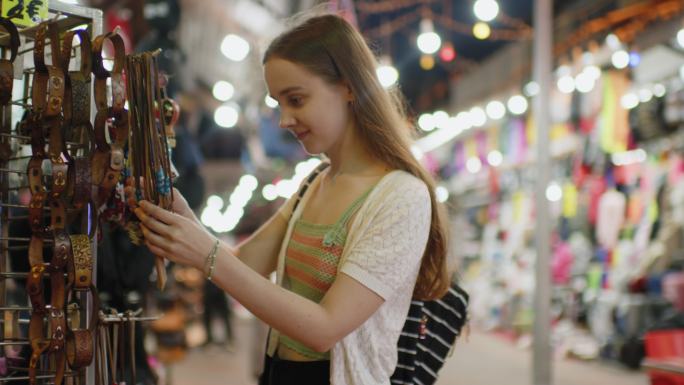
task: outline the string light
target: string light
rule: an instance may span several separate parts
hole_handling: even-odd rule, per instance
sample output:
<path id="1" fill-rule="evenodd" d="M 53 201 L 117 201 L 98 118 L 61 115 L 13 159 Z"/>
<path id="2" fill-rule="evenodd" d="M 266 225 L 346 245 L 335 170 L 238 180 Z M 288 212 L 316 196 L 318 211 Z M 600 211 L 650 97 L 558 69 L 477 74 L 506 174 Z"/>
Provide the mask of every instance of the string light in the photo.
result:
<path id="1" fill-rule="evenodd" d="M 481 160 L 477 157 L 472 157 L 468 159 L 466 163 L 466 167 L 469 172 L 474 174 L 479 172 L 482 168 L 482 164 Z"/>
<path id="2" fill-rule="evenodd" d="M 421 114 L 418 120 L 418 125 L 420 129 L 427 132 L 432 131 L 436 127 L 435 120 L 432 114 L 428 113 L 423 113 L 425 114 Z"/>
<path id="3" fill-rule="evenodd" d="M 440 110 L 433 112 L 432 116 L 434 120 L 435 127 L 440 128 L 442 129 L 447 127 L 448 125 L 449 115 L 444 111 Z"/>
<path id="4" fill-rule="evenodd" d="M 487 159 L 488 162 L 491 166 L 496 167 L 500 166 L 503 162 L 503 157 L 502 153 L 497 150 L 493 150 L 488 154 Z"/>
<path id="5" fill-rule="evenodd" d="M 644 88 L 639 91 L 639 99 L 641 103 L 646 103 L 652 100 L 652 99 L 654 95 L 652 91 L 650 89 Z"/>
<path id="6" fill-rule="evenodd" d="M 521 95 L 514 95 L 507 101 L 507 106 L 510 112 L 515 115 L 519 115 L 523 114 L 527 111 L 528 107 L 528 102 L 526 98 Z"/>
<path id="7" fill-rule="evenodd" d="M 219 81 L 214 84 L 212 89 L 212 93 L 215 98 L 220 101 L 224 102 L 230 100 L 233 96 L 235 91 L 234 86 L 230 83 L 226 81 Z"/>
<path id="8" fill-rule="evenodd" d="M 228 34 L 223 40 L 220 47 L 221 52 L 229 59 L 233 61 L 239 62 L 245 59 L 250 51 L 250 46 L 248 42 L 240 36 L 233 34 Z"/>
<path id="9" fill-rule="evenodd" d="M 388 88 L 394 85 L 397 81 L 399 77 L 399 74 L 395 67 L 390 64 L 385 64 L 387 65 L 382 65 L 377 68 L 376 71 L 379 81 L 384 88 Z"/>
<path id="10" fill-rule="evenodd" d="M 476 38 L 480 40 L 484 40 L 490 37 L 491 33 L 491 29 L 489 25 L 487 23 L 483 22 L 479 22 L 474 25 L 472 30 L 473 34 Z"/>
<path id="11" fill-rule="evenodd" d="M 454 60 L 456 56 L 456 54 L 455 50 L 453 46 L 450 42 L 446 42 L 442 47 L 439 54 L 441 60 L 445 62 L 450 62 Z"/>
<path id="12" fill-rule="evenodd" d="M 470 121 L 474 127 L 481 127 L 485 125 L 487 120 L 487 117 L 485 112 L 482 108 L 478 107 L 474 107 L 470 109 L 469 113 Z"/>
<path id="13" fill-rule="evenodd" d="M 549 185 L 546 190 L 546 197 L 549 201 L 553 202 L 557 202 L 561 200 L 563 195 L 563 192 L 561 186 L 557 183 L 554 182 Z"/>
<path id="14" fill-rule="evenodd" d="M 420 59 L 420 67 L 424 70 L 428 71 L 434 68 L 435 63 L 434 58 L 431 56 L 433 55 L 429 55 L 425 54 L 427 55 L 422 55 Z"/>
<path id="15" fill-rule="evenodd" d="M 439 49 L 441 45 L 441 39 L 439 35 L 435 33 L 433 28 L 432 21 L 428 19 L 421 20 L 420 28 L 421 32 L 417 39 L 417 45 L 421 52 L 425 54 L 432 54 L 436 53 Z"/>
<path id="16" fill-rule="evenodd" d="M 575 89 L 576 88 L 575 81 L 573 77 L 569 75 L 565 75 L 558 79 L 557 84 L 558 89 L 563 93 L 572 93 Z"/>
<path id="17" fill-rule="evenodd" d="M 627 67 L 630 63 L 630 56 L 628 52 L 624 50 L 619 50 L 615 52 L 614 52 L 611 58 L 611 61 L 614 67 L 618 69 L 623 69 Z"/>
<path id="18" fill-rule="evenodd" d="M 232 128 L 237 124 L 239 116 L 239 108 L 234 103 L 229 103 L 221 106 L 216 109 L 214 115 L 214 119 L 217 125 L 224 128 Z"/>
<path id="19" fill-rule="evenodd" d="M 639 102 L 639 98 L 635 93 L 631 92 L 626 94 L 621 98 L 621 104 L 623 108 L 628 109 L 632 109 L 638 106 Z"/>
<path id="20" fill-rule="evenodd" d="M 486 112 L 489 118 L 494 120 L 498 120 L 504 117 L 506 110 L 504 104 L 499 101 L 492 101 L 487 104 L 486 108 Z"/>
<path id="21" fill-rule="evenodd" d="M 436 187 L 435 191 L 435 195 L 438 202 L 443 203 L 447 201 L 449 197 L 449 192 L 447 188 L 441 185 Z"/>
<path id="22" fill-rule="evenodd" d="M 494 0 L 477 0 L 473 6 L 473 11 L 476 17 L 480 20 L 484 22 L 489 22 L 495 19 L 499 12 L 499 4 Z"/>
<path id="23" fill-rule="evenodd" d="M 534 81 L 531 81 L 526 84 L 524 88 L 524 92 L 526 96 L 531 97 L 536 96 L 540 91 L 540 87 L 538 83 Z"/>

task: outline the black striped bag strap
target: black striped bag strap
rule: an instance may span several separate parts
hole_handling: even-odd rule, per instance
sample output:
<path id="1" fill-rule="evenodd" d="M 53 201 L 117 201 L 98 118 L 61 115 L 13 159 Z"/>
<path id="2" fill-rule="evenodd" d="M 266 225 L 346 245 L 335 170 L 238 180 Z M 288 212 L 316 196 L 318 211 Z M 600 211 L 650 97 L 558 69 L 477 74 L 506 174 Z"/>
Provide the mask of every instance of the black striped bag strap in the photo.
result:
<path id="1" fill-rule="evenodd" d="M 300 188 L 297 194 L 296 200 L 292 210 L 291 215 L 294 213 L 300 202 L 302 198 L 315 178 L 324 170 L 329 166 L 329 162 L 321 162 L 310 174 L 307 178 L 305 182 Z"/>

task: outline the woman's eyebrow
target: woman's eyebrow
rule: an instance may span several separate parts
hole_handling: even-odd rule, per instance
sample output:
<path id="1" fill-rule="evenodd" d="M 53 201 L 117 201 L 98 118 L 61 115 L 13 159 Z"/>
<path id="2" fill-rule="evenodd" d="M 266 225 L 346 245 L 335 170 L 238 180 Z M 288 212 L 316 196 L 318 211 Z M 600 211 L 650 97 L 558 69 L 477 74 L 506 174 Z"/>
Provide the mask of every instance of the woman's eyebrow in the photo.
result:
<path id="1" fill-rule="evenodd" d="M 285 95 L 293 91 L 295 91 L 302 90 L 303 88 L 299 86 L 292 86 L 290 87 L 283 89 L 285 90 L 280 91 L 279 96 Z"/>

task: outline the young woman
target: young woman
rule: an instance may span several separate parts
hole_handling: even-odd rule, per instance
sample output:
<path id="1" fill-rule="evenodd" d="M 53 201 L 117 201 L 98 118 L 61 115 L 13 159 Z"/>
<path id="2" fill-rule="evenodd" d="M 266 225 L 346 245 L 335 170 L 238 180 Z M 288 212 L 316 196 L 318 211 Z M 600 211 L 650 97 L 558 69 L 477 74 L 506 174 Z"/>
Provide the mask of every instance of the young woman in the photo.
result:
<path id="1" fill-rule="evenodd" d="M 249 239 L 236 247 L 219 242 L 199 222 L 178 194 L 173 214 L 145 201 L 134 210 L 142 223 L 146 244 L 153 253 L 198 269 L 272 328 L 269 337 L 265 369 L 260 384 L 389 385 L 397 360 L 397 343 L 412 297 L 432 299 L 446 292 L 449 283 L 446 268 L 446 225 L 434 194 L 434 182 L 411 154 L 409 129 L 397 95 L 384 90 L 376 77 L 376 60 L 360 34 L 339 16 L 328 15 L 311 18 L 274 39 L 263 58 L 267 90 L 280 104 L 280 126 L 295 135 L 309 154 L 325 154 L 330 165 L 313 180 L 297 206 L 293 197 Z M 277 285 L 264 278 L 276 270 Z"/>

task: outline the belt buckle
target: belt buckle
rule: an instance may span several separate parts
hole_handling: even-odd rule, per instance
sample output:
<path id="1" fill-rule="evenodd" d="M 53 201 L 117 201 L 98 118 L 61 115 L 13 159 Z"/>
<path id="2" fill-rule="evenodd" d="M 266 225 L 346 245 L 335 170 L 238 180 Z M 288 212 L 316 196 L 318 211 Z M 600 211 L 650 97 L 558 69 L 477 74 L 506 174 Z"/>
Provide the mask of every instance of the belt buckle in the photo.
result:
<path id="1" fill-rule="evenodd" d="M 123 149 L 116 145 L 112 145 L 111 151 L 110 164 L 110 169 L 117 171 L 121 171 L 124 166 L 124 156 Z"/>

